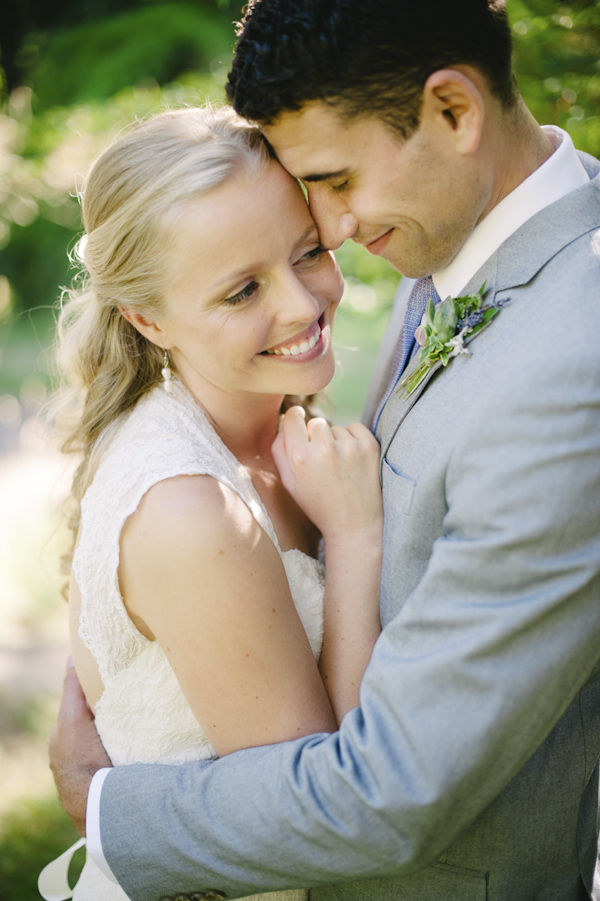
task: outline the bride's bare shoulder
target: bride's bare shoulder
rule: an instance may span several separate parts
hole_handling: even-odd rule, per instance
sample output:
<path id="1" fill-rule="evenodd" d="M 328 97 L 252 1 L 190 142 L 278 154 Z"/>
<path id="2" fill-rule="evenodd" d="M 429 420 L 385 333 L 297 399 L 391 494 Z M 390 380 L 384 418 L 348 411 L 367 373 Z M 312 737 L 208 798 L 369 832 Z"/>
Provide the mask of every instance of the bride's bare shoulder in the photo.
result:
<path id="1" fill-rule="evenodd" d="M 245 534 L 254 527 L 258 528 L 256 521 L 246 504 L 231 487 L 209 475 L 179 475 L 159 481 L 149 489 L 141 500 L 136 510 L 126 521 L 122 535 L 122 544 L 137 536 L 145 542 L 153 538 L 161 542 L 183 541 L 187 545 L 191 542 L 196 543 L 200 540 L 210 543 L 224 534 Z"/>

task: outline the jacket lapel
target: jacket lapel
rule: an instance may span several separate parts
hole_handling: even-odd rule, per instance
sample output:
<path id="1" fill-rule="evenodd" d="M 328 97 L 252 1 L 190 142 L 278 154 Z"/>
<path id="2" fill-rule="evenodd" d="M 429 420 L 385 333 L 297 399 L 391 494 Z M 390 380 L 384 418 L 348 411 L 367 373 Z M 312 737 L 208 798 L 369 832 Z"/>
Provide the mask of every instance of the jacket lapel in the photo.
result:
<path id="1" fill-rule="evenodd" d="M 404 371 L 392 393 L 381 416 L 377 432 L 377 436 L 380 442 L 382 450 L 380 468 L 380 476 L 384 459 L 391 444 L 398 430 L 405 418 L 427 387 L 437 372 L 444 368 L 440 360 L 432 367 L 417 388 L 407 398 L 398 391 L 398 386 L 403 379 L 411 375 L 419 365 L 419 354 L 417 354 Z M 494 320 L 490 320 L 474 334 L 466 336 L 464 343 L 466 347 L 489 327 Z M 452 360 L 449 360 L 448 366 L 452 365 Z"/>
<path id="2" fill-rule="evenodd" d="M 376 436 L 380 442 L 382 451 L 380 465 L 380 478 L 382 475 L 383 463 L 389 447 L 406 416 L 415 404 L 435 374 L 443 366 L 439 360 L 429 371 L 421 383 L 409 397 L 401 396 L 396 386 L 388 399 L 380 418 Z M 418 355 L 402 373 L 402 377 L 412 374 L 418 365 Z"/>

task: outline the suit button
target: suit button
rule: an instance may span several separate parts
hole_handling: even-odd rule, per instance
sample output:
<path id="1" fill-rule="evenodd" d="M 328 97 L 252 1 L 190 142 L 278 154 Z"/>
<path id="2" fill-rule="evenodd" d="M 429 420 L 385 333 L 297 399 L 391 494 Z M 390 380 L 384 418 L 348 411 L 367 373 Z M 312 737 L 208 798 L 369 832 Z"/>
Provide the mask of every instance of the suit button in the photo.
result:
<path id="1" fill-rule="evenodd" d="M 207 901 L 223 901 L 223 899 L 226 899 L 226 894 L 218 890 L 212 889 L 208 889 L 205 894 Z"/>
<path id="2" fill-rule="evenodd" d="M 159 900 L 162 901 L 174 901 L 173 897 L 169 896 L 164 896 Z"/>
<path id="3" fill-rule="evenodd" d="M 190 901 L 206 901 L 206 900 L 208 896 L 203 892 L 195 892 L 190 895 L 189 896 Z"/>
<path id="4" fill-rule="evenodd" d="M 190 901 L 190 895 L 181 893 L 176 895 L 173 899 L 173 901 Z"/>

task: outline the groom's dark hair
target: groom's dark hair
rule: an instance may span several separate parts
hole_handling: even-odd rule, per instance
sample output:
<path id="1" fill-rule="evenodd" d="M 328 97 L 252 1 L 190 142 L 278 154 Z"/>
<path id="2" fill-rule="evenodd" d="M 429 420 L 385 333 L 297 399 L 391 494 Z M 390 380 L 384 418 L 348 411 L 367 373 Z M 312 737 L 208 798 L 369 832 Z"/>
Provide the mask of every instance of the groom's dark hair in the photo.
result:
<path id="1" fill-rule="evenodd" d="M 418 126 L 422 91 L 427 78 L 436 70 L 462 63 L 476 67 L 486 78 L 492 92 L 508 108 L 518 96 L 511 69 L 512 44 L 504 0 L 251 0 L 238 27 L 238 40 L 227 87 L 228 96 L 238 114 L 262 124 L 271 124 L 281 113 L 298 110 L 307 102 L 318 100 L 331 104 L 342 117 L 376 115 L 407 138 Z"/>

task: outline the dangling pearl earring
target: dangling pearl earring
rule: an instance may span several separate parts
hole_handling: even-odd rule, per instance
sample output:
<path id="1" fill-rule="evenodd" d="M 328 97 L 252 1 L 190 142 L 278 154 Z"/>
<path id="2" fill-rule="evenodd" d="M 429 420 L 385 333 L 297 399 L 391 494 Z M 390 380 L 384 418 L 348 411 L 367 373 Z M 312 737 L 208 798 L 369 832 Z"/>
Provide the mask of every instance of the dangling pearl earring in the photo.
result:
<path id="1" fill-rule="evenodd" d="M 172 383 L 173 373 L 169 366 L 169 360 L 167 350 L 163 349 L 164 353 L 163 360 L 163 367 L 161 371 L 163 379 L 163 388 L 169 395 L 173 389 L 173 381 Z"/>

